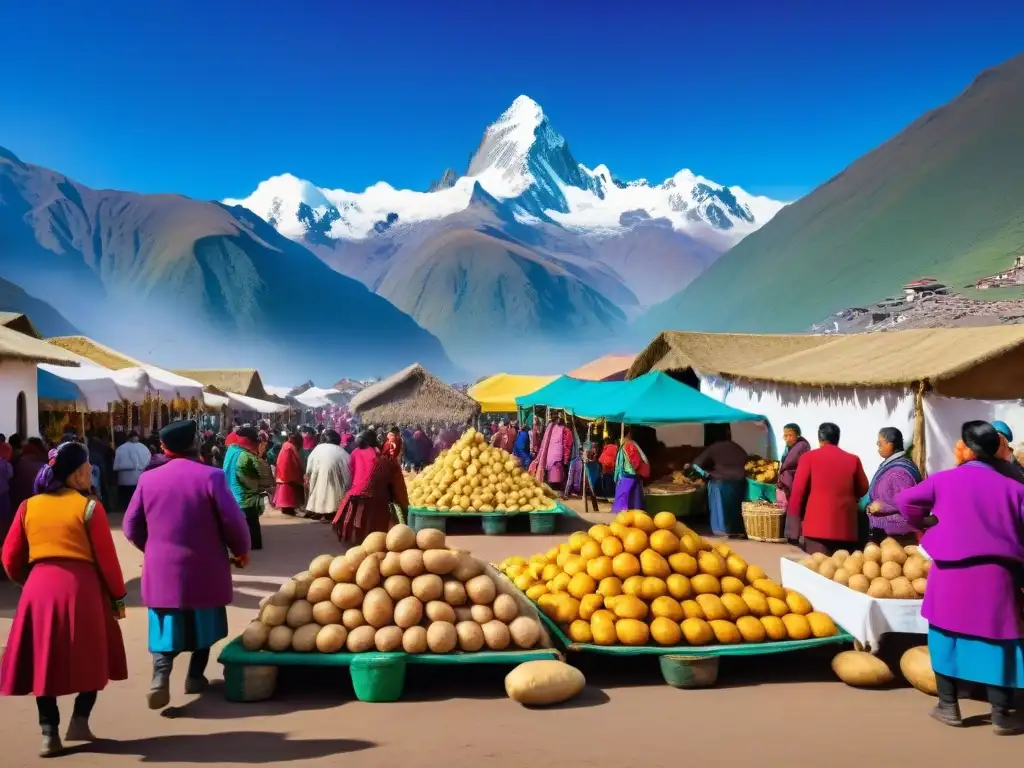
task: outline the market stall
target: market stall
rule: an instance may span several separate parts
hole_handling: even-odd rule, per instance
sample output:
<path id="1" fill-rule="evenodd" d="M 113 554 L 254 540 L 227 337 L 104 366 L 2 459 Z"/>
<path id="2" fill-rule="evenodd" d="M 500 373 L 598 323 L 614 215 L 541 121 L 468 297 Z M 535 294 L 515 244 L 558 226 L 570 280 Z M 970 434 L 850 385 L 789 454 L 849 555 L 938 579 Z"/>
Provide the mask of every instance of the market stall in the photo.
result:
<path id="1" fill-rule="evenodd" d="M 878 545 L 869 543 L 863 551 L 848 552 L 839 551 L 831 559 L 819 554 L 799 560 L 783 558 L 781 564 L 783 586 L 800 592 L 837 621 L 866 649 L 877 652 L 883 636 L 889 633 L 927 634 L 928 626 L 921 614 L 922 599 L 927 589 L 927 577 L 932 563 L 918 546 L 902 547 L 890 538 Z"/>
<path id="2" fill-rule="evenodd" d="M 481 406 L 481 411 L 485 413 L 517 413 L 517 398 L 532 393 L 555 380 L 556 376 L 531 376 L 500 373 L 482 380 L 470 387 L 467 394 Z"/>
<path id="3" fill-rule="evenodd" d="M 448 549 L 443 532 L 427 528 L 418 532 L 399 524 L 386 533 L 373 533 L 345 554 L 316 556 L 306 571 L 287 581 L 276 594 L 262 600 L 259 614 L 241 636 L 228 644 L 221 653 L 227 699 L 237 702 L 267 699 L 273 694 L 280 666 L 348 667 L 357 699 L 374 702 L 392 702 L 402 697 L 407 665 L 488 664 L 514 666 L 529 660 L 560 658 L 533 605 L 490 566 L 467 551 Z"/>
<path id="4" fill-rule="evenodd" d="M 651 426 L 762 422 L 762 416 L 737 409 L 713 399 L 663 373 L 655 371 L 635 379 L 621 382 L 586 382 L 564 377 L 553 382 L 539 392 L 517 399 L 518 405 L 527 406 L 542 398 L 547 406 L 563 409 L 574 416 L 588 420 L 602 420 L 614 423 Z M 702 510 L 703 484 L 690 482 L 680 474 L 665 482 L 646 485 L 645 495 L 653 510 L 670 510 L 680 517 L 694 514 Z"/>

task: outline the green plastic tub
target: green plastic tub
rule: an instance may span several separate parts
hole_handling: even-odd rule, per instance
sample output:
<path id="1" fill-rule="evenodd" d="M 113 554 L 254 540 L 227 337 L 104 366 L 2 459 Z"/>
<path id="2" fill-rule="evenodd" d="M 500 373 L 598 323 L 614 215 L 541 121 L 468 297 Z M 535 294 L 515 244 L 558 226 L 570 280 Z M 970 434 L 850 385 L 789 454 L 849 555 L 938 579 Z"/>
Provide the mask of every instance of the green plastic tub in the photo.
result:
<path id="1" fill-rule="evenodd" d="M 507 533 L 508 525 L 508 516 L 504 515 L 482 515 L 482 524 L 483 532 L 487 535 L 501 535 Z"/>
<path id="2" fill-rule="evenodd" d="M 706 491 L 702 488 L 697 488 L 691 491 L 669 494 L 645 494 L 644 500 L 646 512 L 652 517 L 661 511 L 667 511 L 679 518 L 693 517 L 702 514 L 704 510 Z"/>
<path id="3" fill-rule="evenodd" d="M 350 673 L 354 691 L 357 699 L 364 702 L 381 703 L 398 701 L 403 693 L 406 669 L 406 659 L 399 655 L 378 653 L 358 654 L 351 662 Z"/>
<path id="4" fill-rule="evenodd" d="M 529 513 L 530 531 L 533 534 L 553 534 L 556 530 L 559 513 L 535 512 Z"/>

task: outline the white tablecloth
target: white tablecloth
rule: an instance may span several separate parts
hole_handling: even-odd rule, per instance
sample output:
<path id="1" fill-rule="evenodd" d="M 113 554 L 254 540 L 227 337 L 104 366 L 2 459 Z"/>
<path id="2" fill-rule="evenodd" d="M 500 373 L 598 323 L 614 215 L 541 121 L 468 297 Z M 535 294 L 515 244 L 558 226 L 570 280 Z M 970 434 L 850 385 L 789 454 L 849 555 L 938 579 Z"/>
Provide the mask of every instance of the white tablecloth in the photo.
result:
<path id="1" fill-rule="evenodd" d="M 868 649 L 877 652 L 881 636 L 890 632 L 926 634 L 928 630 L 927 622 L 921 616 L 922 600 L 892 599 L 877 599 L 832 581 L 788 558 L 783 557 L 781 562 L 782 586 L 795 590 L 808 598 L 815 610 L 824 612 Z"/>

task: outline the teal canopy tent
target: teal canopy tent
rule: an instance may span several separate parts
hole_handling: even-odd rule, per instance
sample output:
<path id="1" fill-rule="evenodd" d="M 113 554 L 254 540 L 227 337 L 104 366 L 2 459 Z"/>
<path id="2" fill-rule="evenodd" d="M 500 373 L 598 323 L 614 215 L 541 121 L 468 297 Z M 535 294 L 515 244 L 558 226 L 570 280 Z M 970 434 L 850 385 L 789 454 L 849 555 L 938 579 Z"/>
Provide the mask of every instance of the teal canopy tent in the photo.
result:
<path id="1" fill-rule="evenodd" d="M 67 381 L 45 370 L 37 369 L 37 387 L 39 401 L 57 401 L 71 403 L 84 402 L 85 398 L 79 389 L 73 382 Z"/>
<path id="2" fill-rule="evenodd" d="M 763 416 L 738 410 L 707 396 L 659 371 L 654 371 L 632 380 L 620 382 L 587 382 L 588 386 L 580 387 L 569 393 L 564 402 L 559 405 L 577 416 L 588 419 L 602 419 L 629 424 L 661 425 L 683 423 L 725 423 L 763 420 Z"/>
<path id="3" fill-rule="evenodd" d="M 546 406 L 558 408 L 564 407 L 560 404 L 565 400 L 582 385 L 589 383 L 585 381 L 567 376 L 561 376 L 532 393 L 516 398 L 517 407 L 522 409 L 540 406 Z"/>

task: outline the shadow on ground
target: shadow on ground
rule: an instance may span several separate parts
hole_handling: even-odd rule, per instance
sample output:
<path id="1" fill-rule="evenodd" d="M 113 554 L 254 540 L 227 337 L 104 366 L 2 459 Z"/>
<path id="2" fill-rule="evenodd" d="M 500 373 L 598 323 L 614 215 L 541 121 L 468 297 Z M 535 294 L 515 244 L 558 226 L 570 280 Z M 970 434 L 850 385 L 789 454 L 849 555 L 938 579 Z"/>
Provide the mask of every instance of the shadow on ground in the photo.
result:
<path id="1" fill-rule="evenodd" d="M 139 762 L 165 764 L 208 764 L 231 763 L 258 764 L 283 763 L 326 758 L 365 750 L 378 746 L 373 742 L 350 739 L 291 740 L 286 733 L 233 731 L 208 734 L 180 734 L 121 741 L 105 740 L 69 749 L 68 754 L 128 755 L 140 757 Z"/>

